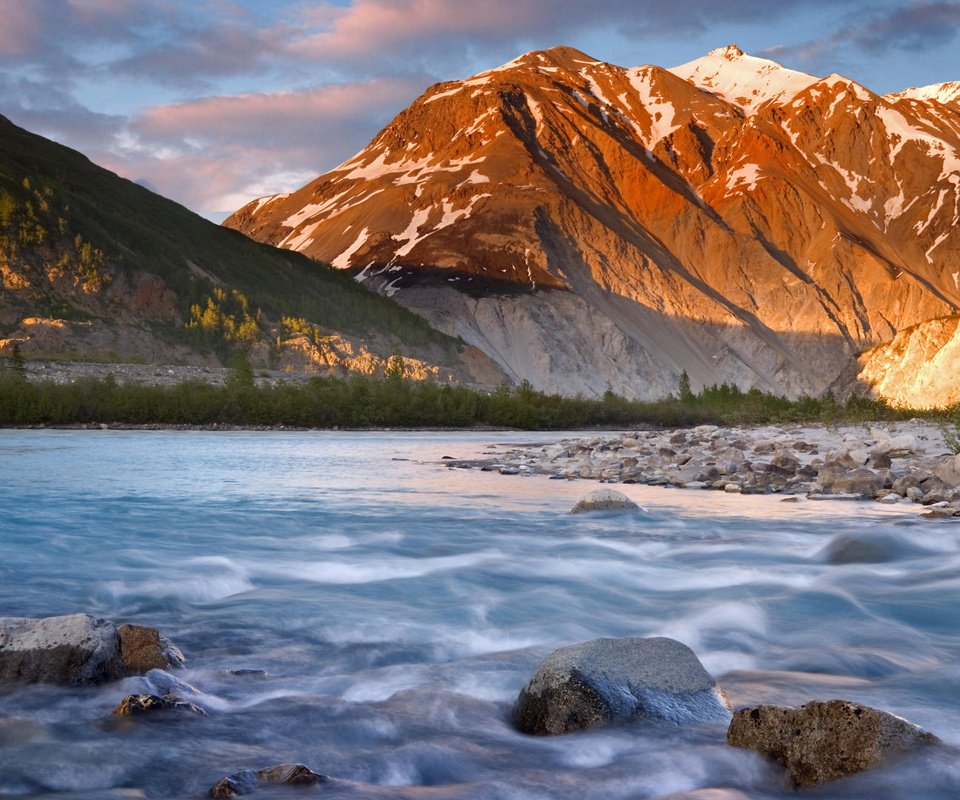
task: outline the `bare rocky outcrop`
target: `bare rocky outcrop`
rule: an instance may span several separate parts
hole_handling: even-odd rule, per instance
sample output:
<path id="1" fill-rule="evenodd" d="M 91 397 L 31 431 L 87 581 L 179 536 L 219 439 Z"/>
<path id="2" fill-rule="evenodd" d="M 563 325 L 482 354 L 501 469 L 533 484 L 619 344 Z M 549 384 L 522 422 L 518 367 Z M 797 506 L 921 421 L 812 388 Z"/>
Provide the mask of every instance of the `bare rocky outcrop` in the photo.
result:
<path id="1" fill-rule="evenodd" d="M 126 674 L 120 649 L 119 638 L 114 623 L 86 614 L 76 614 L 42 619 L 0 617 L 0 685 L 23 683 L 48 683 L 78 685 L 99 683 L 120 678 Z"/>
<path id="2" fill-rule="evenodd" d="M 541 735 L 565 734 L 582 729 L 646 719 L 682 724 L 725 721 L 731 716 L 726 699 L 695 655 L 686 645 L 668 638 L 648 638 L 598 639 L 559 649 L 543 660 L 519 695 L 514 712 L 517 727 L 525 733 Z"/>
<path id="3" fill-rule="evenodd" d="M 244 770 L 225 777 L 216 783 L 208 793 L 211 798 L 227 798 L 250 794 L 265 785 L 282 785 L 309 786 L 326 783 L 330 780 L 327 776 L 315 772 L 302 764 L 282 764 L 258 770 Z"/>
<path id="4" fill-rule="evenodd" d="M 858 357 L 856 383 L 838 386 L 841 391 L 856 391 L 858 382 L 862 392 L 867 389 L 895 404 L 918 408 L 946 407 L 960 402 L 960 381 L 957 377 L 956 365 L 960 360 L 960 316 L 953 316 L 930 320 L 900 331 L 889 341 L 871 348 Z"/>
<path id="5" fill-rule="evenodd" d="M 733 746 L 754 750 L 772 759 L 785 768 L 788 779 L 797 789 L 814 786 L 854 774 L 881 765 L 895 755 L 940 742 L 936 736 L 901 718 L 881 710 L 842 700 L 832 700 L 826 702 L 814 701 L 797 708 L 766 705 L 736 710 L 728 730 L 727 741 Z"/>

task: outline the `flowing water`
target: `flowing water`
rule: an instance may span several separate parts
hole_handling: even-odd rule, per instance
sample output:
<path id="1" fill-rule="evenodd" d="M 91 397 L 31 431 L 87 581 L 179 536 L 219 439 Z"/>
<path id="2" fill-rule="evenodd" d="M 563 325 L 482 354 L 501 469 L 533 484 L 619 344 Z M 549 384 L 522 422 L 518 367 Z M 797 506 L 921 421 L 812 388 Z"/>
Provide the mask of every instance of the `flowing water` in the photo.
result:
<path id="1" fill-rule="evenodd" d="M 554 441 L 558 435 L 452 433 L 0 431 L 0 615 L 41 616 L 80 612 L 158 627 L 189 657 L 181 678 L 197 689 L 207 717 L 168 713 L 120 722 L 109 715 L 123 696 L 149 688 L 142 677 L 94 688 L 26 687 L 0 693 L 0 797 L 201 797 L 220 776 L 295 760 L 338 780 L 320 789 L 267 789 L 258 797 L 443 798 L 652 798 L 704 787 L 728 787 L 707 797 L 795 798 L 774 766 L 724 743 L 724 726 L 673 727 L 647 724 L 548 738 L 523 736 L 510 727 L 511 704 L 541 658 L 557 647 L 601 636 L 671 636 L 691 646 L 736 706 L 764 702 L 791 704 L 841 697 L 888 709 L 938 734 L 949 745 L 808 793 L 813 798 L 957 798 L 960 792 L 960 557 L 960 525 L 920 520 L 916 507 L 843 502 L 782 503 L 780 498 L 620 486 L 646 509 L 642 514 L 568 515 L 572 504 L 595 484 L 445 468 L 441 456 L 470 457 L 514 441 Z M 823 550 L 838 535 L 878 541 L 884 560 L 836 564 Z"/>

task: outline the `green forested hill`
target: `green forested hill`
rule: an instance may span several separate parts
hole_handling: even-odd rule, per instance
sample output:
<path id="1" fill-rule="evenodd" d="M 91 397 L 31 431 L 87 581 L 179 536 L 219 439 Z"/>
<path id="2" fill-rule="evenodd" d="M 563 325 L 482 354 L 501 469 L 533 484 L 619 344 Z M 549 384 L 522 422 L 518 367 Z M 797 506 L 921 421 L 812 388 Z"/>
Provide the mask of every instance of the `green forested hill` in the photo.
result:
<path id="1" fill-rule="evenodd" d="M 85 341 L 129 344 L 125 355 L 138 358 L 137 343 L 156 343 L 150 350 L 223 356 L 240 345 L 278 356 L 286 342 L 297 338 L 302 347 L 321 347 L 330 334 L 341 334 L 369 344 L 369 351 L 395 352 L 434 363 L 453 365 L 462 346 L 401 306 L 362 287 L 348 276 L 300 255 L 259 244 L 234 231 L 215 225 L 181 206 L 96 165 L 80 153 L 22 129 L 0 115 L 0 340 L 19 332 L 25 354 L 45 349 L 23 334 L 25 321 L 37 317 L 68 328 L 72 325 L 109 329 L 111 336 L 68 339 L 75 355 L 84 356 Z"/>

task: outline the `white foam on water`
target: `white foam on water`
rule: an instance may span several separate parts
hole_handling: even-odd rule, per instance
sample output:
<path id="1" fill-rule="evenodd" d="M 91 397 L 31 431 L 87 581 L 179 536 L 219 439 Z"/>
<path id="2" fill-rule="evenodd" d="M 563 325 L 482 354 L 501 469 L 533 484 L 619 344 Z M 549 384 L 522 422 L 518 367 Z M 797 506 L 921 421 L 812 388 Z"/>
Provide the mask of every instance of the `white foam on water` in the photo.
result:
<path id="1" fill-rule="evenodd" d="M 502 557 L 498 551 L 483 551 L 475 553 L 427 558 L 393 557 L 365 558 L 361 561 L 327 561 L 308 563 L 300 561 L 282 565 L 271 565 L 263 569 L 264 573 L 329 584 L 362 584 L 423 577 L 435 573 L 478 566 L 490 560 Z"/>
<path id="2" fill-rule="evenodd" d="M 575 748 L 570 748 L 565 741 L 560 744 L 559 760 L 569 766 L 581 769 L 591 769 L 606 766 L 613 763 L 623 755 L 633 750 L 635 746 L 633 742 L 621 735 L 598 732 L 589 737 L 582 737 Z"/>
<path id="3" fill-rule="evenodd" d="M 721 631 L 725 637 L 734 631 L 752 638 L 761 638 L 766 635 L 768 627 L 767 616 L 758 605 L 742 602 L 729 601 L 716 604 L 684 616 L 668 619 L 657 633 L 683 642 L 695 652 L 703 654 L 700 661 L 716 659 L 709 671 L 719 670 L 725 672 L 735 668 L 749 668 L 755 665 L 753 658 L 744 652 L 737 655 L 736 663 L 732 663 L 731 654 L 714 652 L 707 649 L 706 640 Z"/>
<path id="4" fill-rule="evenodd" d="M 312 537 L 306 544 L 316 549 L 323 550 L 338 550 L 345 549 L 356 546 L 359 542 L 344 534 L 325 534 L 320 536 Z"/>
<path id="5" fill-rule="evenodd" d="M 188 559 L 177 564 L 164 564 L 158 568 L 165 577 L 153 577 L 141 581 L 123 580 L 105 582 L 103 587 L 107 593 L 117 598 L 128 598 L 132 596 L 165 597 L 174 597 L 193 602 L 213 602 L 251 590 L 254 586 L 246 569 L 228 557 L 220 556 L 203 556 Z"/>
<path id="6" fill-rule="evenodd" d="M 420 688 L 430 685 L 430 677 L 421 666 L 406 666 L 396 667 L 385 670 L 377 670 L 373 676 L 358 680 L 341 694 L 343 699 L 350 702 L 379 702 L 389 699 L 397 693 L 406 690 Z"/>

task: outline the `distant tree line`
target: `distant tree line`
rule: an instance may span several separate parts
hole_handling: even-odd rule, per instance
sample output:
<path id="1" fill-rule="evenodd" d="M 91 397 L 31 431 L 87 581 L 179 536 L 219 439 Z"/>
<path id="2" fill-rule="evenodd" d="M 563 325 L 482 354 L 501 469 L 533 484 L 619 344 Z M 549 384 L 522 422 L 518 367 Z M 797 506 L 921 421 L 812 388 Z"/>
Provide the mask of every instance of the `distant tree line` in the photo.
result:
<path id="1" fill-rule="evenodd" d="M 303 384 L 281 383 L 258 386 L 249 363 L 241 350 L 234 357 L 225 387 L 191 380 L 172 387 L 119 383 L 111 377 L 60 384 L 27 381 L 22 362 L 8 359 L 0 371 L 0 426 L 63 425 L 86 423 L 205 425 L 221 424 L 321 428 L 420 427 L 456 427 L 492 426 L 532 430 L 550 430 L 600 426 L 623 427 L 646 426 L 681 427 L 707 423 L 725 425 L 803 422 L 833 423 L 908 418 L 919 412 L 891 407 L 881 401 L 855 397 L 841 403 L 831 397 L 790 399 L 753 390 L 744 391 L 732 385 L 710 386 L 695 394 L 685 385 L 676 395 L 650 402 L 628 400 L 609 391 L 600 399 L 573 398 L 536 391 L 526 382 L 515 388 L 501 387 L 490 393 L 455 385 L 404 379 L 401 369 L 388 370 L 387 377 L 379 379 L 356 375 L 345 378 L 315 378 Z M 954 420 L 958 408 L 926 413 L 931 419 Z"/>

